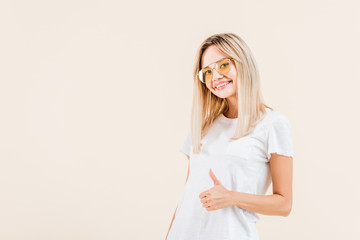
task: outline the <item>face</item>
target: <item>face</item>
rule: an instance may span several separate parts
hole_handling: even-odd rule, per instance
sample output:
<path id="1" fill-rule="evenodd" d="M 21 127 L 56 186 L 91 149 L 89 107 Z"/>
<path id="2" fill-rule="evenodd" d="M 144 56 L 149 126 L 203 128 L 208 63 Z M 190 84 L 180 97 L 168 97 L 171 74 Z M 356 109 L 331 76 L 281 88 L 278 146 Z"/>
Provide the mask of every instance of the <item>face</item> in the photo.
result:
<path id="1" fill-rule="evenodd" d="M 221 52 L 214 44 L 205 50 L 202 57 L 202 64 L 201 68 L 207 67 L 214 68 L 212 71 L 212 82 L 206 83 L 206 86 L 212 93 L 221 98 L 227 98 L 232 100 L 236 100 L 236 73 L 237 75 L 236 69 L 232 61 L 230 65 L 230 69 L 228 73 L 224 75 L 220 75 L 216 70 L 215 66 L 217 61 L 224 58 L 229 58 Z M 223 83 L 228 83 L 226 82 L 231 82 L 224 86 L 217 88 L 217 86 Z"/>

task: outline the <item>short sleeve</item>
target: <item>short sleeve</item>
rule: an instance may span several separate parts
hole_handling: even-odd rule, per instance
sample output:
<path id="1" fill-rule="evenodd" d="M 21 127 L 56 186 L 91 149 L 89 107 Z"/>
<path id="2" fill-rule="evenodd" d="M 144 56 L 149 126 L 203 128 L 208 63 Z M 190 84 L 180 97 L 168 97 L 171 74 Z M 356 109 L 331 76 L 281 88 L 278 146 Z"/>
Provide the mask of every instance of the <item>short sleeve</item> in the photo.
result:
<path id="1" fill-rule="evenodd" d="M 184 153 L 184 154 L 188 156 L 190 155 L 191 145 L 191 133 L 189 130 L 188 132 L 179 150 L 179 151 Z"/>
<path id="2" fill-rule="evenodd" d="M 284 115 L 280 114 L 274 118 L 270 126 L 269 133 L 268 131 L 267 153 L 267 159 L 269 160 L 271 157 L 271 153 L 278 153 L 276 154 L 292 157 L 294 156 L 293 151 L 293 146 L 291 126 L 289 121 Z"/>

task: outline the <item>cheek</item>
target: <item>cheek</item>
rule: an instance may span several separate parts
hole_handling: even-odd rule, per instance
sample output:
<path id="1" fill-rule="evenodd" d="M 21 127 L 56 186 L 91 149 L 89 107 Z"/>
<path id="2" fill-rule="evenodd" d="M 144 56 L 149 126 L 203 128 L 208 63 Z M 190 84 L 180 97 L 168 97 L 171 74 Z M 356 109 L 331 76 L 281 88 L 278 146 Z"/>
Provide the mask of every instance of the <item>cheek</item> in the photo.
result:
<path id="1" fill-rule="evenodd" d="M 230 76 L 233 81 L 233 86 L 236 87 L 237 85 L 237 83 L 236 74 L 231 74 L 231 76 Z"/>
<path id="2" fill-rule="evenodd" d="M 230 71 L 229 76 L 233 81 L 234 82 L 236 82 L 237 72 L 235 69 L 236 68 L 234 68 Z"/>
<path id="3" fill-rule="evenodd" d="M 237 84 L 237 82 L 235 78 L 233 80 L 233 85 L 236 90 Z"/>

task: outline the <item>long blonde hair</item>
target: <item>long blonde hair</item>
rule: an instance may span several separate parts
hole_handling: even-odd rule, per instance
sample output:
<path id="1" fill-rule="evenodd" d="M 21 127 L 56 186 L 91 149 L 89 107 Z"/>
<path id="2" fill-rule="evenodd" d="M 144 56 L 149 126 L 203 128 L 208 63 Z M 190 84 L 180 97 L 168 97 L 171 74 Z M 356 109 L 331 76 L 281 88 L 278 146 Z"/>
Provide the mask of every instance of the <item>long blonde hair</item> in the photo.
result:
<path id="1" fill-rule="evenodd" d="M 212 35 L 203 41 L 199 48 L 197 53 L 193 71 L 194 85 L 193 100 L 191 118 L 191 132 L 193 151 L 196 154 L 200 152 L 201 145 L 201 139 L 206 135 L 215 119 L 221 114 L 229 109 L 227 99 L 222 99 L 211 93 L 204 83 L 199 81 L 197 74 L 201 68 L 201 62 L 204 51 L 210 46 L 214 45 L 228 57 L 233 59 L 233 63 L 237 72 L 237 86 L 236 93 L 238 104 L 238 120 L 234 136 L 230 139 L 235 140 L 247 135 L 251 132 L 258 122 L 262 120 L 266 112 L 265 107 L 271 108 L 264 104 L 260 86 L 260 79 L 258 69 L 252 53 L 250 49 L 244 41 L 240 37 L 233 33 L 222 33 Z"/>

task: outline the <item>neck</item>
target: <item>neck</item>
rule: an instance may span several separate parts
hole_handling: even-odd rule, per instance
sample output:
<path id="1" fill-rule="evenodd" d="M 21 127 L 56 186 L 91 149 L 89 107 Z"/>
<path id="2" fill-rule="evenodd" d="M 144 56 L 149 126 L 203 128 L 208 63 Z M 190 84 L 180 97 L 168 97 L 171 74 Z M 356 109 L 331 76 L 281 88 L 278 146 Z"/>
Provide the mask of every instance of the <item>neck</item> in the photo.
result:
<path id="1" fill-rule="evenodd" d="M 233 98 L 227 98 L 227 100 L 229 107 L 228 111 L 224 112 L 224 115 L 229 118 L 237 118 L 238 116 L 238 108 L 237 101 L 236 97 L 231 97 Z"/>
<path id="2" fill-rule="evenodd" d="M 228 118 L 237 118 L 238 116 L 237 117 L 238 113 L 237 112 L 233 112 L 228 111 L 223 113 L 225 114 L 224 115 Z"/>

